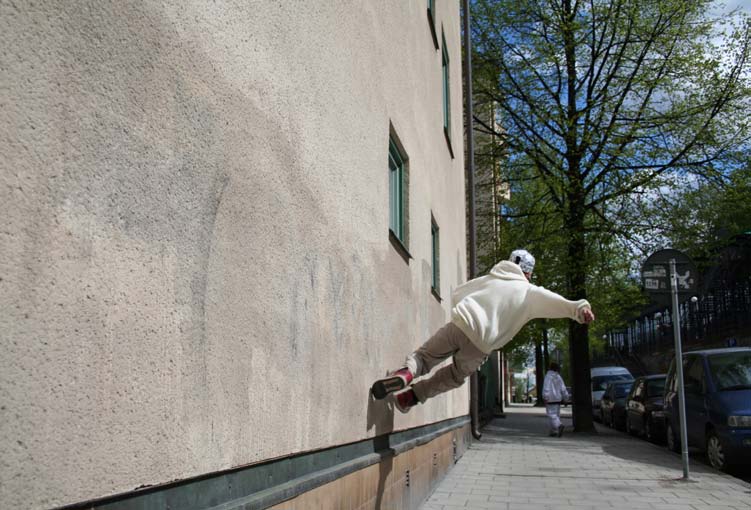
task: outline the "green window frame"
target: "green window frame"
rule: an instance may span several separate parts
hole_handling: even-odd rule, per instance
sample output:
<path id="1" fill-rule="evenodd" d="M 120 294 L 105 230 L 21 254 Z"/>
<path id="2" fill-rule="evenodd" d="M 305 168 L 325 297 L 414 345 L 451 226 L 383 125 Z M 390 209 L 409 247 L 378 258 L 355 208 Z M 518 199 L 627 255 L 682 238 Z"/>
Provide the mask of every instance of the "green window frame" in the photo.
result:
<path id="1" fill-rule="evenodd" d="M 432 274 L 431 289 L 439 298 L 440 296 L 440 229 L 431 214 L 431 241 L 432 263 Z"/>
<path id="2" fill-rule="evenodd" d="M 406 247 L 406 214 L 405 207 L 406 177 L 405 158 L 392 137 L 390 137 L 389 142 L 389 226 L 390 230 L 399 241 Z"/>
<path id="3" fill-rule="evenodd" d="M 427 0 L 427 15 L 432 39 L 434 43 L 435 49 L 439 48 L 435 27 L 435 0 Z"/>
<path id="4" fill-rule="evenodd" d="M 450 62 L 445 39 L 445 35 L 442 31 L 442 70 L 443 92 L 443 111 L 444 131 L 446 136 L 450 142 L 451 136 L 451 124 L 450 101 Z"/>

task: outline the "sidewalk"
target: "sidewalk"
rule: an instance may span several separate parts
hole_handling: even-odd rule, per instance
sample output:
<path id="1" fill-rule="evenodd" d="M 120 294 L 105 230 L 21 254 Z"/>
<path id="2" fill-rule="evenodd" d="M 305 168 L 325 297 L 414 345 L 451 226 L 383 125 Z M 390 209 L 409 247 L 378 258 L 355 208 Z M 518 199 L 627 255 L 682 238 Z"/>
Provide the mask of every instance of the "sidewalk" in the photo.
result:
<path id="1" fill-rule="evenodd" d="M 545 409 L 517 406 L 506 409 L 506 419 L 496 419 L 482 430 L 482 440 L 473 444 L 423 505 L 422 510 L 486 509 L 502 510 L 631 509 L 668 510 L 751 510 L 751 485 L 702 464 L 692 458 L 690 465 L 691 482 L 682 482 L 681 458 L 664 447 L 598 426 L 599 435 L 575 434 L 571 432 L 570 408 L 566 408 L 563 415 L 566 432 L 562 438 L 549 438 Z"/>

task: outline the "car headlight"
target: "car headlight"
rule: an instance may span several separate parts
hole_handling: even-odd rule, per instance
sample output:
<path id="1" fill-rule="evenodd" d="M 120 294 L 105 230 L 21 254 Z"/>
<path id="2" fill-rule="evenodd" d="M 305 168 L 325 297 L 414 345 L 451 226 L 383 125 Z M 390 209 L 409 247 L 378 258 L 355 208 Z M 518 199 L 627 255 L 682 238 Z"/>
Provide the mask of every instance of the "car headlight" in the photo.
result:
<path id="1" fill-rule="evenodd" d="M 728 416 L 728 427 L 751 427 L 751 416 Z"/>

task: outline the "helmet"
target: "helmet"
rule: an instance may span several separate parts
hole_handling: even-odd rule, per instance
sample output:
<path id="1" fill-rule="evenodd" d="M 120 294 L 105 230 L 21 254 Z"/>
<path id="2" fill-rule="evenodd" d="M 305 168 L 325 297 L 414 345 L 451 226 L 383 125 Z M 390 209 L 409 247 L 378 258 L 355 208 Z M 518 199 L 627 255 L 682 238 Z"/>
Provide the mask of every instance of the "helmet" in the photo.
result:
<path id="1" fill-rule="evenodd" d="M 509 258 L 510 261 L 515 263 L 520 266 L 522 272 L 527 273 L 532 273 L 535 265 L 535 260 L 533 256 L 527 251 L 523 249 L 517 249 L 512 252 Z"/>

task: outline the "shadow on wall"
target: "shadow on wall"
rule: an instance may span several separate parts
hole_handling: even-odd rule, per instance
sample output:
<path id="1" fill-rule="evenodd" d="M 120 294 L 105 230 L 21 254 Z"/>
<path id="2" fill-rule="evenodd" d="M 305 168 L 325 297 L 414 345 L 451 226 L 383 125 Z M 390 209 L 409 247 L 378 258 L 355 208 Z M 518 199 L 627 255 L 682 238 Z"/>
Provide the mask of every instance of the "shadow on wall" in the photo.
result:
<path id="1" fill-rule="evenodd" d="M 456 256 L 455 260 L 457 265 L 457 281 L 459 286 L 466 281 L 468 277 L 466 272 L 462 270 L 461 259 L 461 251 L 457 250 Z M 469 260 L 467 263 L 469 264 Z"/>
<path id="2" fill-rule="evenodd" d="M 381 456 L 381 460 L 379 464 L 379 478 L 374 509 L 378 510 L 382 508 L 385 491 L 386 493 L 386 483 L 393 468 L 393 462 L 394 452 L 389 443 L 389 433 L 393 431 L 394 415 L 394 407 L 389 398 L 381 400 L 376 400 L 370 393 L 367 412 L 367 430 L 375 429 L 375 438 L 374 440 L 376 452 Z"/>

